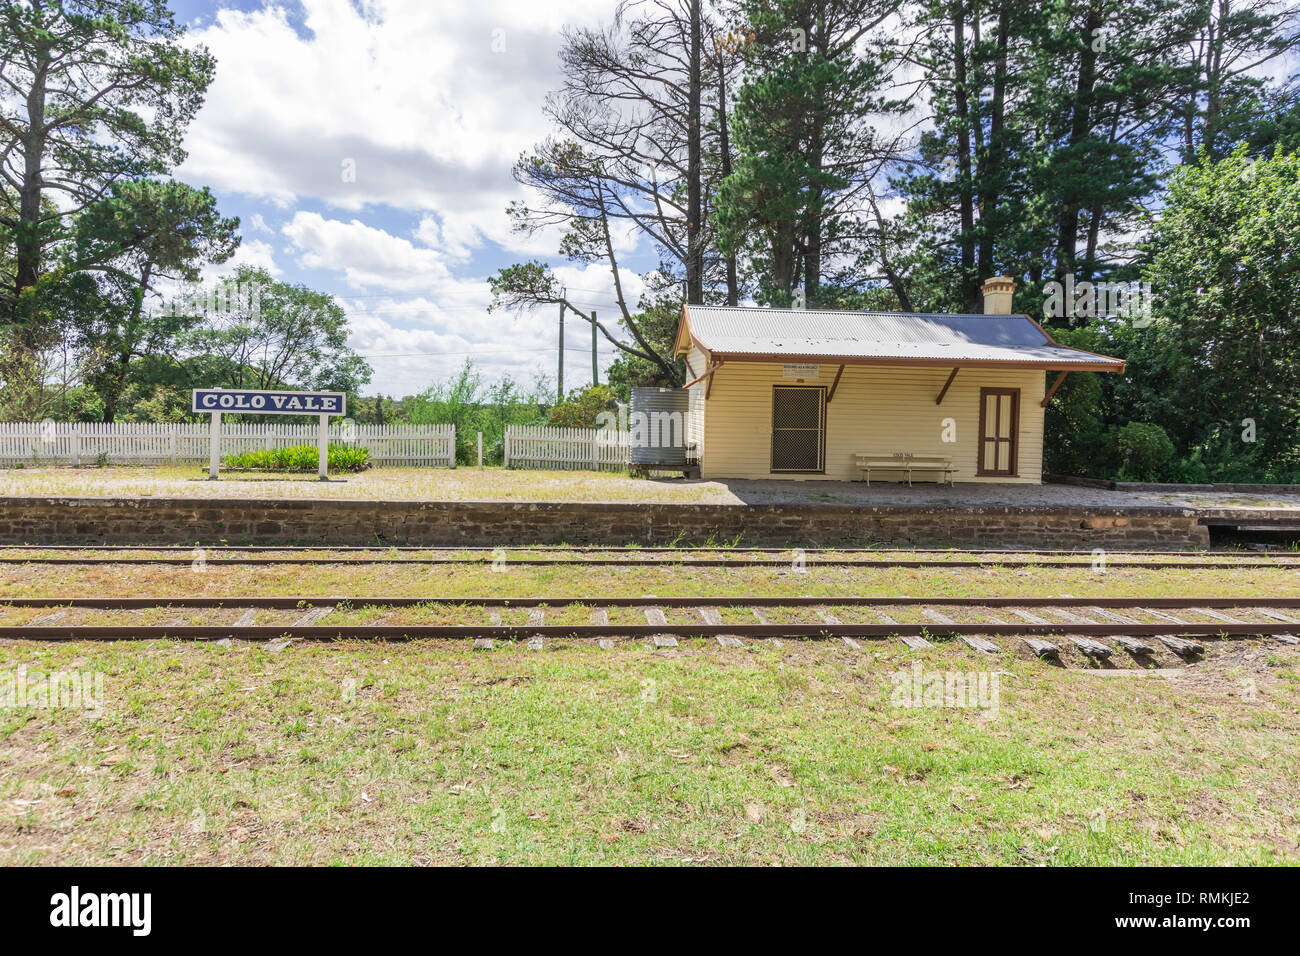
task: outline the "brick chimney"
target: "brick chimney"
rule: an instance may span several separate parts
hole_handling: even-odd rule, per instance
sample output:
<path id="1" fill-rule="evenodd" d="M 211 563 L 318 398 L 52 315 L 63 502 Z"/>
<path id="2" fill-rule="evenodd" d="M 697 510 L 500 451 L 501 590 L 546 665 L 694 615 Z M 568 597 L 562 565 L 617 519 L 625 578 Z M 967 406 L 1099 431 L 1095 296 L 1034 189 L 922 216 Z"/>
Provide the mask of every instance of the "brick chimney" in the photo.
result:
<path id="1" fill-rule="evenodd" d="M 981 290 L 983 297 L 983 313 L 993 315 L 1011 315 L 1013 294 L 1018 284 L 1013 278 L 1005 276 L 999 276 L 988 279 L 982 286 Z"/>

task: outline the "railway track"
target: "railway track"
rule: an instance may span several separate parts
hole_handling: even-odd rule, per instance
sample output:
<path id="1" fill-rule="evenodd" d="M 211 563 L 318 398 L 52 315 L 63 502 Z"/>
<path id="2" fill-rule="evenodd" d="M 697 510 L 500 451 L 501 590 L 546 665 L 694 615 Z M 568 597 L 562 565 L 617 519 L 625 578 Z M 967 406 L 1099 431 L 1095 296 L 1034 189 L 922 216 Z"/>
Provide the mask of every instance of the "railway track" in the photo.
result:
<path id="1" fill-rule="evenodd" d="M 532 551 L 575 551 L 579 553 L 606 553 L 610 551 L 622 551 L 629 554 L 681 553 L 685 551 L 725 551 L 729 554 L 768 554 L 788 548 L 743 548 L 726 545 L 632 545 L 620 547 L 609 545 L 538 545 L 522 549 Z M 239 545 L 224 544 L 215 547 L 227 551 L 496 551 L 496 545 L 463 545 L 449 546 L 415 545 Z M 904 550 L 911 554 L 1089 554 L 1078 549 L 1014 548 L 810 548 L 816 551 L 834 551 L 841 554 L 889 554 Z M 0 545 L 0 553 L 7 551 L 192 551 L 195 545 Z M 1248 552 L 1241 549 L 1180 551 L 1137 549 L 1126 550 L 1114 549 L 1114 554 L 1183 554 L 1225 558 L 1240 557 Z M 1275 553 L 1300 555 L 1294 551 L 1274 550 Z"/>
<path id="2" fill-rule="evenodd" d="M 694 552 L 700 553 L 765 554 L 788 552 L 789 548 L 724 546 L 652 546 L 556 545 L 538 544 L 519 549 L 534 552 L 651 554 L 662 553 L 680 554 Z M 487 545 L 442 546 L 380 545 L 290 545 L 246 546 L 223 544 L 213 549 L 234 552 L 270 551 L 275 552 L 313 552 L 326 551 L 344 553 L 386 552 L 495 552 L 499 547 Z M 1077 549 L 1005 548 L 938 548 L 838 547 L 834 548 L 809 548 L 808 551 L 847 554 L 878 554 L 901 553 L 946 555 L 953 554 L 992 555 L 1000 554 L 1081 555 L 1091 553 Z M 15 551 L 192 552 L 194 545 L 80 545 L 74 544 L 48 545 L 0 545 L 0 554 Z M 1242 557 L 1251 554 L 1243 549 L 1175 551 L 1147 549 L 1111 549 L 1111 553 L 1129 555 L 1162 555 L 1179 554 L 1204 557 Z M 1271 553 L 1300 558 L 1300 552 L 1275 550 Z"/>
<path id="3" fill-rule="evenodd" d="M 1115 652 L 1108 639 L 1135 656 L 1154 652 L 1151 638 L 1178 655 L 1192 656 L 1204 649 L 1199 640 L 1257 636 L 1290 645 L 1300 644 L 1300 598 L 1252 597 L 1161 598 L 899 597 L 862 596 L 796 597 L 706 597 L 692 596 L 501 598 L 340 597 L 102 597 L 13 599 L 0 605 L 0 639 L 51 641 L 183 639 L 204 641 L 228 639 L 383 640 L 447 639 L 652 638 L 658 646 L 675 643 L 677 637 L 715 638 L 727 647 L 754 638 L 838 638 L 856 646 L 856 639 L 897 639 L 917 649 L 935 640 L 959 638 L 978 651 L 999 650 L 990 637 L 1020 638 L 1040 657 L 1054 657 L 1061 649 L 1049 639 L 1066 639 L 1087 656 L 1104 660 Z M 237 621 L 196 624 L 176 620 L 169 624 L 61 622 L 69 614 L 152 610 L 242 611 Z M 324 622 L 324 616 L 406 608 L 420 609 L 427 615 L 459 618 L 451 623 Z M 46 609 L 52 612 L 21 624 L 2 623 L 14 610 Z M 295 619 L 253 624 L 257 611 L 295 612 Z M 611 610 L 640 610 L 645 622 L 610 621 Z M 571 619 L 557 622 L 546 615 L 558 613 Z M 506 622 L 505 615 L 528 618 L 517 623 Z"/>
<path id="4" fill-rule="evenodd" d="M 982 551 L 929 550 L 906 553 L 936 555 L 928 558 L 879 557 L 881 550 L 841 549 L 632 549 L 614 555 L 609 548 L 521 548 L 513 555 L 504 548 L 315 548 L 296 546 L 264 548 L 98 547 L 0 547 L 0 564 L 97 566 L 104 565 L 192 566 L 197 559 L 207 566 L 424 565 L 483 565 L 504 562 L 513 566 L 654 566 L 724 568 L 763 567 L 788 568 L 797 562 L 800 567 L 919 568 L 987 567 L 1016 568 L 1094 568 L 1099 559 L 1090 552 L 1014 550 Z M 1243 569 L 1300 569 L 1300 555 L 1285 551 L 1274 557 L 1260 557 L 1241 552 L 1206 552 L 1176 553 L 1143 551 L 1104 553 L 1105 568 L 1157 569 L 1204 568 Z"/>

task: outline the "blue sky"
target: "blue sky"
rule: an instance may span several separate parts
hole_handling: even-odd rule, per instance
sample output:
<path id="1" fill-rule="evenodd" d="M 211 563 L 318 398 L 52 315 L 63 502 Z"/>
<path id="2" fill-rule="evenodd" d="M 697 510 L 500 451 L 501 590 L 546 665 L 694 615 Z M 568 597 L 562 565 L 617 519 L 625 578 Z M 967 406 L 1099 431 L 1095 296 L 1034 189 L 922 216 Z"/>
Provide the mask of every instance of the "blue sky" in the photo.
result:
<path id="1" fill-rule="evenodd" d="M 576 267 L 557 256 L 558 233 L 523 238 L 511 233 L 504 209 L 523 194 L 509 173 L 515 158 L 550 132 L 541 111 L 543 99 L 559 83 L 557 53 L 562 25 L 596 24 L 611 17 L 615 0 L 478 0 L 471 4 L 424 0 L 310 0 L 283 2 L 173 0 L 172 8 L 195 42 L 205 44 L 218 58 L 216 78 L 186 138 L 188 157 L 177 178 L 213 189 L 223 214 L 240 216 L 243 244 L 234 262 L 264 266 L 279 278 L 334 294 L 350 315 L 352 346 L 370 359 L 375 372 L 368 392 L 410 394 L 451 376 L 469 356 L 489 380 L 508 374 L 529 383 L 538 371 L 555 376 L 556 308 L 526 314 L 488 313 L 487 277 L 506 264 L 538 257 L 555 265 L 575 302 L 613 317 L 612 279 L 606 267 Z M 569 320 L 566 388 L 589 382 L 589 328 Z M 653 252 L 645 246 L 627 251 L 630 271 L 652 268 Z M 611 347 L 601 345 L 602 367 L 615 357 Z M 638 277 L 625 273 L 623 281 L 638 290 Z"/>

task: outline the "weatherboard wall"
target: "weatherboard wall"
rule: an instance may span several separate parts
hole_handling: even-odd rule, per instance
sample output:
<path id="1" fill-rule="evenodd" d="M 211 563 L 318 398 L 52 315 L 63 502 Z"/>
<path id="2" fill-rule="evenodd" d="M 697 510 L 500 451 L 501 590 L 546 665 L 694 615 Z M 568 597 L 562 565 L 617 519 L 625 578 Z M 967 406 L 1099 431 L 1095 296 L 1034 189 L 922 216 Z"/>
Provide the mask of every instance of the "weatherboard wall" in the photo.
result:
<path id="1" fill-rule="evenodd" d="M 957 470 L 954 481 L 1041 483 L 1042 469 L 1043 414 L 1046 374 L 1042 370 L 962 368 L 939 406 L 934 403 L 952 369 L 940 367 L 847 365 L 827 410 L 825 472 L 820 474 L 774 474 L 771 470 L 772 401 L 774 385 L 820 385 L 830 389 L 839 365 L 820 364 L 818 378 L 801 381 L 783 376 L 783 364 L 729 361 L 716 370 L 708 400 L 703 399 L 706 382 L 692 387 L 692 414 L 698 402 L 705 405 L 701 461 L 703 478 L 792 478 L 848 480 L 862 477 L 853 458 L 858 453 L 888 456 L 898 453 L 951 457 Z M 1015 478 L 976 476 L 980 387 L 1020 388 L 1018 468 Z M 942 441 L 943 420 L 949 418 L 956 423 L 956 442 Z M 901 480 L 897 473 L 880 476 L 882 480 Z"/>
<path id="2" fill-rule="evenodd" d="M 703 449 L 707 418 L 705 407 L 705 397 L 708 381 L 706 379 L 689 389 L 688 420 L 686 424 L 686 436 L 688 445 L 698 449 Z M 709 366 L 704 351 L 693 345 L 685 357 L 687 369 L 686 381 L 690 382 L 705 374 Z"/>

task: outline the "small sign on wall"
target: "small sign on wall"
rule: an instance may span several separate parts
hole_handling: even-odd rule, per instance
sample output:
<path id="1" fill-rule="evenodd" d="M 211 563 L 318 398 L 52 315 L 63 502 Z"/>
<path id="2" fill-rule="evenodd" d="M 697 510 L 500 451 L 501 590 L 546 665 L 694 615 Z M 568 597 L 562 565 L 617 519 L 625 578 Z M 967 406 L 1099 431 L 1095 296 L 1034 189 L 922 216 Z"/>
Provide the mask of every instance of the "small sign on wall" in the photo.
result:
<path id="1" fill-rule="evenodd" d="M 813 363 L 787 363 L 783 365 L 783 378 L 790 379 L 815 379 L 819 378 L 819 364 Z"/>

